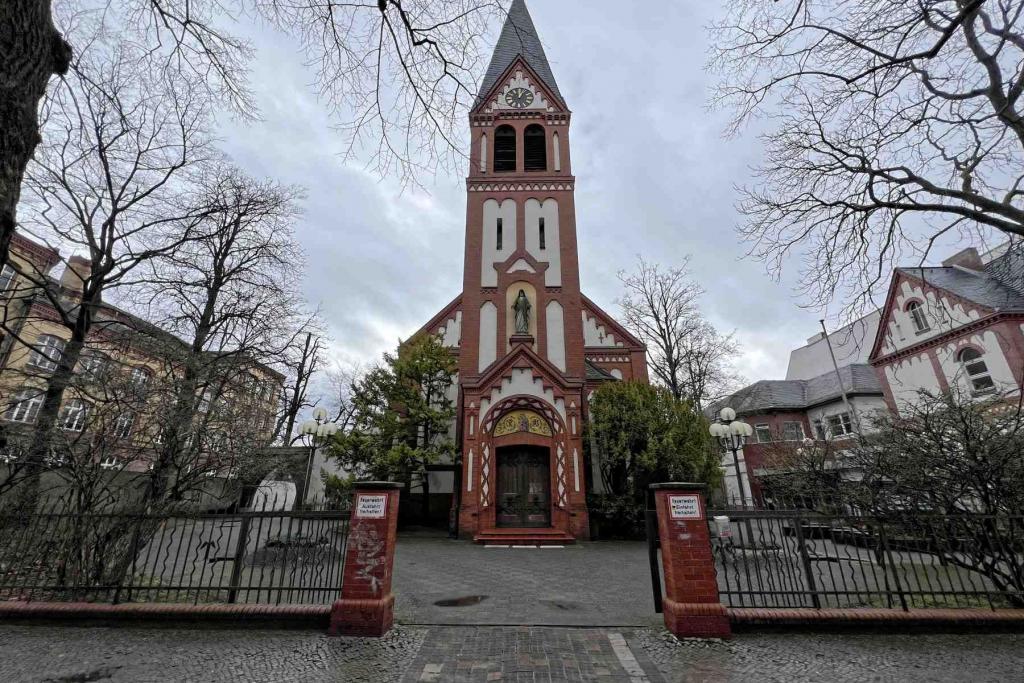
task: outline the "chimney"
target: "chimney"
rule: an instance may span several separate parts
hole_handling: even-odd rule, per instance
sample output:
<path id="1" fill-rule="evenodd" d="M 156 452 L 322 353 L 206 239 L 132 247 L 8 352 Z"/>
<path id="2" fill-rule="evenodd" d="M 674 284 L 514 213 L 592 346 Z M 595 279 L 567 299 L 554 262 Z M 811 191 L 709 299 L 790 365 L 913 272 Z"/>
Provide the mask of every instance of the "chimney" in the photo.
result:
<path id="1" fill-rule="evenodd" d="M 84 288 L 84 283 L 91 273 L 91 262 L 86 258 L 76 255 L 69 258 L 64 272 L 61 277 L 60 282 L 61 287 L 67 290 L 78 292 L 82 292 Z"/>
<path id="2" fill-rule="evenodd" d="M 986 268 L 977 250 L 973 246 L 961 251 L 945 260 L 942 265 L 945 267 L 952 267 L 957 266 L 976 271 L 982 271 Z"/>

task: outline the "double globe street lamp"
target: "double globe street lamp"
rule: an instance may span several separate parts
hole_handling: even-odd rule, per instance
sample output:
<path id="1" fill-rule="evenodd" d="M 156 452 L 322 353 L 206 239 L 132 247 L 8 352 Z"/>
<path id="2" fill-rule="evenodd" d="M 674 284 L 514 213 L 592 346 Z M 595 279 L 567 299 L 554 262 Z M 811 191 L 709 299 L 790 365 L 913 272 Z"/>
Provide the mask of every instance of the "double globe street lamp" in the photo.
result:
<path id="1" fill-rule="evenodd" d="M 339 426 L 335 423 L 328 421 L 328 411 L 322 407 L 317 407 L 313 412 L 312 419 L 306 421 L 300 427 L 300 434 L 309 445 L 309 453 L 301 501 L 301 505 L 305 506 L 308 495 L 314 460 L 317 449 L 328 442 L 339 431 Z"/>
<path id="2" fill-rule="evenodd" d="M 744 508 L 748 507 L 748 500 L 747 491 L 745 491 L 738 453 L 745 445 L 747 438 L 753 435 L 753 428 L 748 424 L 736 419 L 737 415 L 735 410 L 729 407 L 724 407 L 719 414 L 719 420 L 709 426 L 710 435 L 716 439 L 723 450 L 731 452 L 741 503 Z M 752 503 L 752 493 L 750 499 Z"/>

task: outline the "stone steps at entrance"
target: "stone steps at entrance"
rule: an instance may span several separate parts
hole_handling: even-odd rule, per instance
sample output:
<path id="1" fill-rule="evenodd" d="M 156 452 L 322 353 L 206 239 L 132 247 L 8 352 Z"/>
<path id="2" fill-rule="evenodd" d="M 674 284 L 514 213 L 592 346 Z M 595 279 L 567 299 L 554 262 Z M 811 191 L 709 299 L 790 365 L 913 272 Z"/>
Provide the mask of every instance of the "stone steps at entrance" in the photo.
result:
<path id="1" fill-rule="evenodd" d="M 575 538 L 560 529 L 548 528 L 501 528 L 482 531 L 474 536 L 474 543 L 488 545 L 528 546 L 549 545 L 562 545 L 575 543 Z"/>

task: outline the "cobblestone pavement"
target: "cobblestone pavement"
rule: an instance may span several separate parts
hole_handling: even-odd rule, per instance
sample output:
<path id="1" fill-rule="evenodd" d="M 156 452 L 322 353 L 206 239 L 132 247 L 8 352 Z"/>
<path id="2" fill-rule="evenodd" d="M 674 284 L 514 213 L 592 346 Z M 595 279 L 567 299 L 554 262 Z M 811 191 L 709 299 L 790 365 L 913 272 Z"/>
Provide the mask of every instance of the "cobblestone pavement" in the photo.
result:
<path id="1" fill-rule="evenodd" d="M 249 683 L 325 682 L 468 683 L 502 681 L 635 683 L 858 682 L 863 681 L 984 683 L 1024 680 L 1024 635 L 774 635 L 742 634 L 730 642 L 676 640 L 660 629 L 509 627 L 399 627 L 383 639 L 330 638 L 310 631 L 215 630 L 132 628 L 102 628 L 2 625 L 0 629 L 0 681 L 7 683 L 172 682 L 215 683 L 240 680 Z"/>
<path id="2" fill-rule="evenodd" d="M 407 624 L 495 625 L 656 626 L 662 619 L 654 611 L 646 544 L 639 542 L 584 543 L 558 548 L 490 548 L 444 538 L 400 535 L 396 552 L 394 580 L 397 620 Z M 435 604 L 455 601 L 454 607 Z"/>
<path id="3" fill-rule="evenodd" d="M 872 681 L 900 683 L 933 682 L 1005 683 L 1024 680 L 1024 636 L 1004 634 L 948 635 L 766 634 L 738 634 L 733 641 L 679 641 L 663 630 L 639 630 L 630 644 L 641 656 L 654 662 L 668 683 L 725 682 L 789 683 L 797 681 L 837 683 Z"/>

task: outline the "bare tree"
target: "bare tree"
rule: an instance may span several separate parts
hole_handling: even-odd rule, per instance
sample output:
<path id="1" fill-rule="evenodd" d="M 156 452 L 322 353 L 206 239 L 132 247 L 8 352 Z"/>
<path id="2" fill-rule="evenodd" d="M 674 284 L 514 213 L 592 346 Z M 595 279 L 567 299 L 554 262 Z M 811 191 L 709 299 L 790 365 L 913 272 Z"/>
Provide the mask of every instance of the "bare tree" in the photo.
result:
<path id="1" fill-rule="evenodd" d="M 23 174 L 40 136 L 36 110 L 52 75 L 66 72 L 72 50 L 53 23 L 51 5 L 72 13 L 95 8 L 110 27 L 109 36 L 147 48 L 147 60 L 138 67 L 191 80 L 195 92 L 229 104 L 233 110 L 252 117 L 256 112 L 246 84 L 251 47 L 224 28 L 235 20 L 235 13 L 250 9 L 279 27 L 292 32 L 316 69 L 318 90 L 339 117 L 340 128 L 348 134 L 352 155 L 368 149 L 371 162 L 381 174 L 397 172 L 406 180 L 458 155 L 461 138 L 454 134 L 474 96 L 481 62 L 487 55 L 485 41 L 488 31 L 504 13 L 503 0 L 383 0 L 349 3 L 324 3 L 313 0 L 246 0 L 235 3 L 210 0 L 8 0 L 0 10 L 0 174 L 0 266 L 6 263 Z"/>
<path id="2" fill-rule="evenodd" d="M 1024 117 L 1020 109 L 1024 83 L 1024 5 L 1014 0 L 875 0 L 868 2 L 785 0 L 770 3 L 757 0 L 733 0 L 724 19 L 712 26 L 713 64 L 723 76 L 717 103 L 734 108 L 736 128 L 756 115 L 771 121 L 762 137 L 767 154 L 755 186 L 743 189 L 739 207 L 746 219 L 740 231 L 774 274 L 780 272 L 792 251 L 803 255 L 802 288 L 813 304 L 822 305 L 843 294 L 853 300 L 850 312 L 861 311 L 888 280 L 897 260 L 909 254 L 924 260 L 932 243 L 951 233 L 1024 235 Z"/>
<path id="3" fill-rule="evenodd" d="M 619 301 L 625 323 L 647 346 L 649 367 L 656 379 L 666 387 L 676 399 L 687 399 L 699 412 L 710 402 L 727 394 L 739 381 L 728 359 L 739 351 L 733 335 L 721 335 L 702 315 L 696 301 L 706 292 L 690 277 L 688 256 L 680 267 L 664 270 L 658 265 L 640 260 L 634 274 L 622 272 L 618 276 L 626 291 Z"/>
<path id="4" fill-rule="evenodd" d="M 209 212 L 194 238 L 155 262 L 144 282 L 137 283 L 137 298 L 148 303 L 146 317 L 186 343 L 180 354 L 166 353 L 170 366 L 166 374 L 175 379 L 161 415 L 160 442 L 146 494 L 148 501 L 159 501 L 180 496 L 179 478 L 212 452 L 241 453 L 248 448 L 226 448 L 236 436 L 219 424 L 219 406 L 236 404 L 222 399 L 238 387 L 239 379 L 261 374 L 256 369 L 278 364 L 285 355 L 300 309 L 294 289 L 296 265 L 302 261 L 290 231 L 301 191 L 266 181 L 252 180 L 232 168 L 216 167 L 199 183 L 208 189 L 199 201 Z M 251 429 L 268 443 L 274 430 L 273 415 L 266 415 Z M 265 382 L 247 389 L 260 396 L 273 389 Z"/>
<path id="5" fill-rule="evenodd" d="M 284 364 L 287 369 L 285 385 L 283 389 L 281 411 L 278 417 L 274 433 L 274 440 L 280 440 L 286 447 L 291 445 L 301 436 L 294 431 L 299 416 L 305 409 L 314 407 L 319 401 L 311 395 L 311 382 L 323 366 L 324 339 L 318 332 L 308 331 L 308 326 L 303 326 L 287 349 Z"/>
<path id="6" fill-rule="evenodd" d="M 53 366 L 36 377 L 46 385 L 34 431 L 31 462 L 41 463 L 51 450 L 51 438 L 66 390 L 73 384 L 77 366 L 91 336 L 117 321 L 97 317 L 114 290 L 125 285 L 141 265 L 189 240 L 202 211 L 189 201 L 188 173 L 211 153 L 205 134 L 208 109 L 193 97 L 185 83 L 168 78 L 151 79 L 134 68 L 139 58 L 128 48 L 88 51 L 72 64 L 68 76 L 44 107 L 48 139 L 27 172 L 28 205 L 23 224 L 27 231 L 45 240 L 79 252 L 66 264 L 72 275 L 60 286 L 41 273 L 20 272 L 68 333 L 62 352 L 52 354 Z M 2 332 L 17 337 L 24 348 L 32 347 L 37 340 L 20 338 L 21 330 L 5 327 Z"/>

